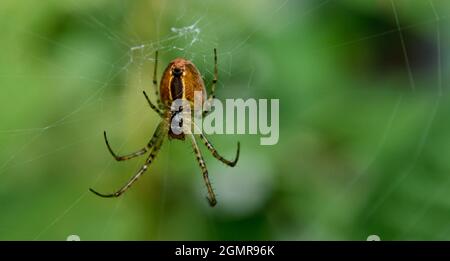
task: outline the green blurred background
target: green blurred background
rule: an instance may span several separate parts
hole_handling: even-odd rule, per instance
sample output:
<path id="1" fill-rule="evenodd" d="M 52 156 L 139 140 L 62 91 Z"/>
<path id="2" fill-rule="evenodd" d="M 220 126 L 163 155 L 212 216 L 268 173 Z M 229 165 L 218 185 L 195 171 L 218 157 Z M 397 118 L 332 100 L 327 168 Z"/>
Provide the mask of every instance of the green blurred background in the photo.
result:
<path id="1" fill-rule="evenodd" d="M 136 1 L 114 0 L 20 1 L 2 0 L 0 7 L 0 240 L 63 240 L 74 233 L 84 240 L 364 240 L 374 233 L 384 240 L 450 240 L 450 134 L 448 80 L 450 2 L 445 0 L 305 1 Z M 219 73 L 218 98 L 257 98 L 280 99 L 280 140 L 276 146 L 260 146 L 258 135 L 214 135 L 209 138 L 224 156 L 230 158 L 234 155 L 237 140 L 241 140 L 241 159 L 234 169 L 219 163 L 202 147 L 219 202 L 216 208 L 209 207 L 201 174 L 189 142 L 167 141 L 150 170 L 120 199 L 97 198 L 88 191 L 89 186 L 106 193 L 117 189 L 137 170 L 144 159 L 116 163 L 107 150 L 102 137 L 103 130 L 107 130 L 112 147 L 120 153 L 135 151 L 147 142 L 159 121 L 157 115 L 149 109 L 141 91 L 153 94 L 151 80 L 154 50 L 160 50 L 159 76 L 169 60 L 179 56 L 191 59 L 204 75 L 206 83 L 212 80 L 214 46 L 219 51 Z"/>

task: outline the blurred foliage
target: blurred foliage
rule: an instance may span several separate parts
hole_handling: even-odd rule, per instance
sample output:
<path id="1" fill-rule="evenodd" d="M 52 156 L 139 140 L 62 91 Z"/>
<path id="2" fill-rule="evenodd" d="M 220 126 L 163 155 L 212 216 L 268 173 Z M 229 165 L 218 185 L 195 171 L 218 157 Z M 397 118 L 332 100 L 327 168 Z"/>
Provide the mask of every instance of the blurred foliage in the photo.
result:
<path id="1" fill-rule="evenodd" d="M 450 235 L 450 193 L 449 172 L 450 134 L 448 86 L 449 31 L 448 20 L 450 3 L 444 0 L 310 1 L 86 1 L 7 1 L 0 1 L 0 25 L 2 37 L 0 44 L 0 102 L 2 111 L 0 121 L 0 240 L 63 240 L 71 234 L 79 235 L 82 240 L 244 240 L 364 240 L 368 235 L 377 234 L 384 240 L 448 240 Z M 219 83 L 217 93 L 218 98 L 280 98 L 280 140 L 276 146 L 261 146 L 256 135 L 217 135 L 209 137 L 223 156 L 232 157 L 237 139 L 242 142 L 241 160 L 235 168 L 225 167 L 203 150 L 219 202 L 216 208 L 210 208 L 205 198 L 206 193 L 200 171 L 188 142 L 167 141 L 153 166 L 121 199 L 99 199 L 87 191 L 90 186 L 106 193 L 118 188 L 137 170 L 144 159 L 117 163 L 109 155 L 102 137 L 103 130 L 107 130 L 112 147 L 123 153 L 134 151 L 147 143 L 158 122 L 158 117 L 148 107 L 141 93 L 143 89 L 150 93 L 155 49 L 161 50 L 159 75 L 170 60 L 179 56 L 191 59 L 203 73 L 207 83 L 212 79 L 214 46 L 219 50 Z"/>

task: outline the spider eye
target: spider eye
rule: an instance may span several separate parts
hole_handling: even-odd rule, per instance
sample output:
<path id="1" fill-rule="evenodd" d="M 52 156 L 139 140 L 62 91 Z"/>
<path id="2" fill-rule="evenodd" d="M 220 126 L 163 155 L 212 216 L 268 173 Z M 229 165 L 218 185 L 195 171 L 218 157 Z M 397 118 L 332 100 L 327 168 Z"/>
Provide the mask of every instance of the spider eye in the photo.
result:
<path id="1" fill-rule="evenodd" d="M 172 72 L 173 75 L 179 77 L 177 76 L 181 76 L 182 72 L 183 71 L 179 68 L 174 68 Z"/>

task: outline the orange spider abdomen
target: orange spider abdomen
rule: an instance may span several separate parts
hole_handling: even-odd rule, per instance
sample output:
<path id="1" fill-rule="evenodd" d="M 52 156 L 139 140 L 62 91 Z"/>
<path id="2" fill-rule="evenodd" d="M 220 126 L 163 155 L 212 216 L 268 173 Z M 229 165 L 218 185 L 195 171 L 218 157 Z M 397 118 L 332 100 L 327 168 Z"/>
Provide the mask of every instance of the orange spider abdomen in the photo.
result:
<path id="1" fill-rule="evenodd" d="M 196 91 L 201 93 L 201 104 L 206 100 L 206 91 L 204 83 L 200 73 L 192 62 L 182 58 L 178 58 L 169 63 L 169 64 L 164 71 L 160 84 L 160 98 L 165 107 L 165 114 L 167 119 L 171 122 L 174 117 L 181 112 L 181 109 L 173 109 L 172 104 L 175 100 L 180 99 L 189 101 L 192 112 L 194 108 L 194 99 Z M 184 134 L 174 134 L 170 128 L 169 130 L 169 137 L 182 140 L 184 139 Z M 181 121 L 180 125 L 182 125 Z"/>
<path id="2" fill-rule="evenodd" d="M 206 98 L 206 91 L 204 83 L 200 73 L 196 67 L 192 62 L 182 58 L 178 58 L 169 63 L 169 64 L 164 71 L 160 84 L 160 95 L 161 100 L 166 107 L 169 108 L 174 100 L 179 99 L 184 99 L 193 104 L 194 100 L 194 92 L 202 92 L 202 104 Z"/>

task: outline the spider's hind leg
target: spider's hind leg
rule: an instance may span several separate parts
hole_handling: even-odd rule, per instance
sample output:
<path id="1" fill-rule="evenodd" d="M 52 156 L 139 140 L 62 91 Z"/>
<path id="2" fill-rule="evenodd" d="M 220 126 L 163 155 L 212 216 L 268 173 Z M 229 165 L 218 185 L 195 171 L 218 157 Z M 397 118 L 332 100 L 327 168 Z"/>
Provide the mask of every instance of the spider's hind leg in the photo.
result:
<path id="1" fill-rule="evenodd" d="M 210 112 L 209 108 L 211 105 L 215 97 L 215 94 L 216 84 L 218 80 L 218 75 L 217 56 L 217 51 L 215 47 L 214 49 L 214 77 L 211 86 L 211 92 L 208 98 L 207 102 L 207 106 L 204 110 L 202 114 L 204 116 L 206 116 Z"/>
<path id="2" fill-rule="evenodd" d="M 160 109 L 163 109 L 164 107 L 161 101 L 158 88 L 157 80 L 157 76 L 158 58 L 158 51 L 155 51 L 155 63 L 153 76 L 153 80 L 152 80 L 154 88 L 156 99 L 157 97 L 157 104 Z"/>
<path id="3" fill-rule="evenodd" d="M 143 93 L 147 101 L 152 109 L 161 117 L 163 117 L 163 113 L 162 112 L 157 106 L 152 103 L 145 91 L 143 91 Z"/>

